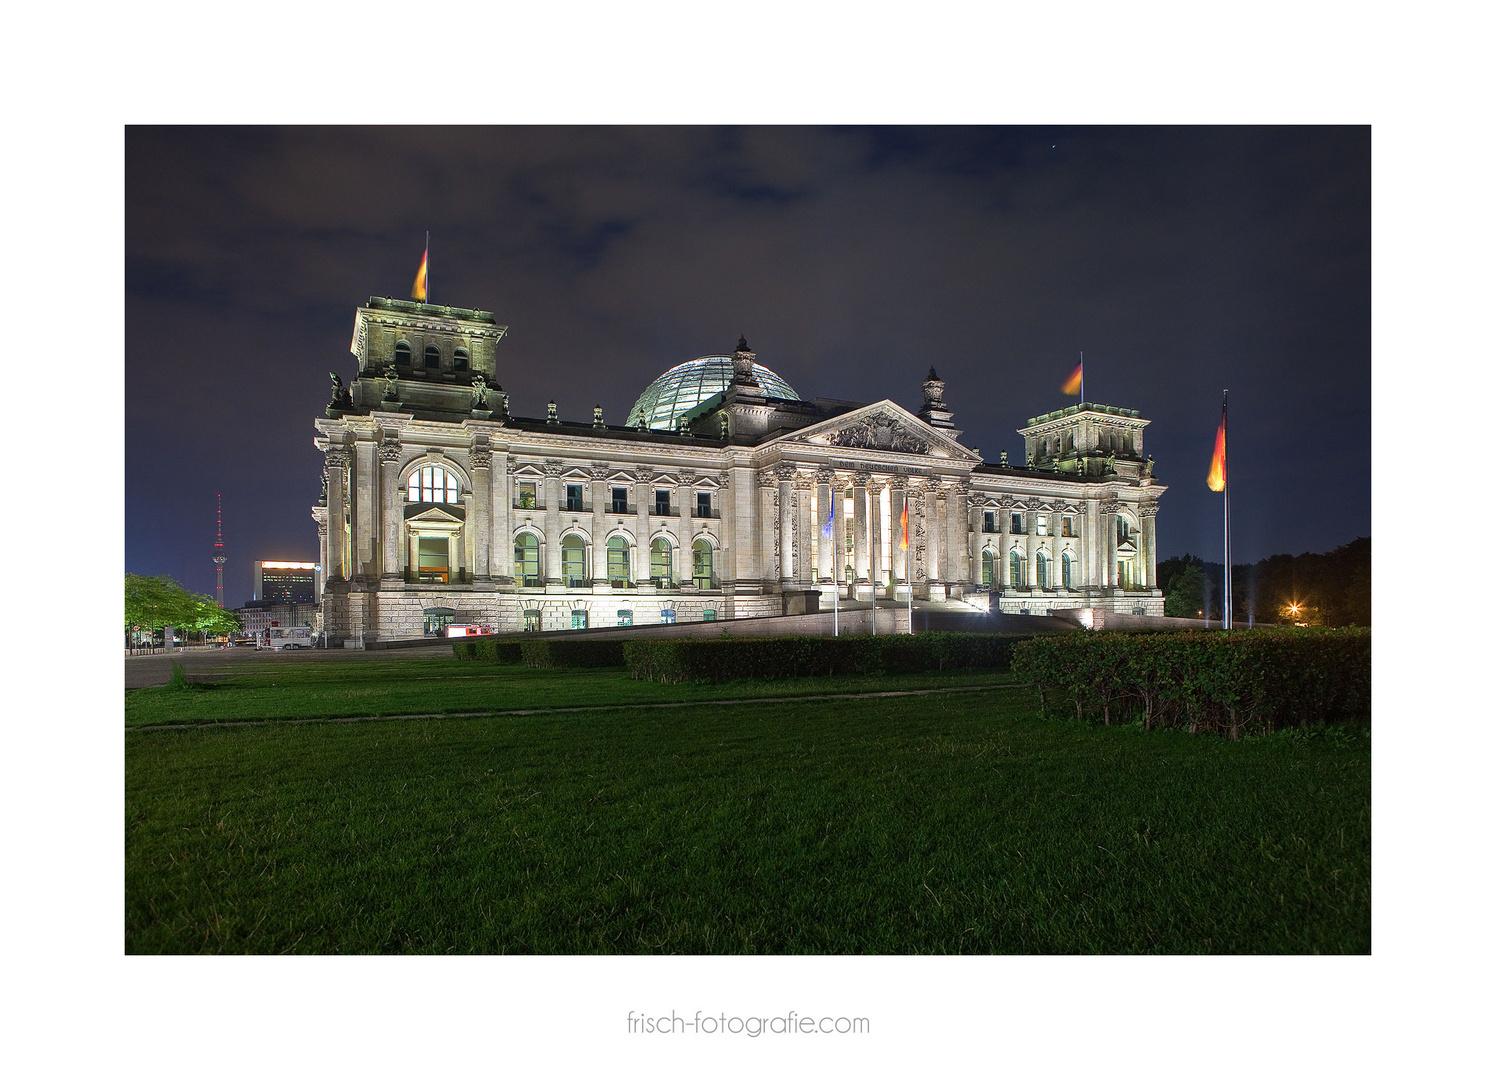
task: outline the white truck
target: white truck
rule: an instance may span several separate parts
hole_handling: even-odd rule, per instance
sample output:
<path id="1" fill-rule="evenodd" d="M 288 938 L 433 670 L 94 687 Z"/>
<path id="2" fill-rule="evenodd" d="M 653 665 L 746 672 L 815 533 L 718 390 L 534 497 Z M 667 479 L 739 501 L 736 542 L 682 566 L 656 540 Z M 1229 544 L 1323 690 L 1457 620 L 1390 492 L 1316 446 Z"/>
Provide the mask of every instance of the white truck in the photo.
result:
<path id="1" fill-rule="evenodd" d="M 312 648 L 313 629 L 307 626 L 281 627 L 276 626 L 265 631 L 265 646 L 273 650 Z"/>

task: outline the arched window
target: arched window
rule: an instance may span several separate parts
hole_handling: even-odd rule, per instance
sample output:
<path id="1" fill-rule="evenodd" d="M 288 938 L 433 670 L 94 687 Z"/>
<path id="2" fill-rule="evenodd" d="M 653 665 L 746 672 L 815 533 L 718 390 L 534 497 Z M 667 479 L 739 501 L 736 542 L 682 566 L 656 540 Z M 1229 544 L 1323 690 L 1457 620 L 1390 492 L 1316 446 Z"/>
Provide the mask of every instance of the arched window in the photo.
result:
<path id="1" fill-rule="evenodd" d="M 425 347 L 424 354 L 424 362 L 426 367 L 431 368 L 436 368 L 440 366 L 440 350 L 437 345 L 432 344 Z"/>
<path id="2" fill-rule="evenodd" d="M 610 583 L 615 588 L 627 587 L 630 576 L 629 546 L 627 540 L 620 536 L 614 536 L 607 542 L 607 570 Z"/>
<path id="3" fill-rule="evenodd" d="M 1062 572 L 1062 584 L 1064 588 L 1068 589 L 1073 587 L 1073 568 L 1074 560 L 1068 551 L 1061 554 Z"/>
<path id="4" fill-rule="evenodd" d="M 1048 559 L 1042 551 L 1036 552 L 1036 579 L 1037 587 L 1043 589 L 1048 588 Z"/>
<path id="5" fill-rule="evenodd" d="M 563 538 L 561 544 L 562 574 L 565 585 L 571 588 L 580 587 L 586 585 L 585 572 L 585 545 L 581 537 L 574 533 Z"/>
<path id="6" fill-rule="evenodd" d="M 662 537 L 658 537 L 652 541 L 650 549 L 650 573 L 651 583 L 657 586 L 669 586 L 672 582 L 672 551 L 668 540 Z"/>
<path id="7" fill-rule="evenodd" d="M 517 584 L 523 587 L 537 587 L 541 584 L 539 564 L 539 546 L 537 537 L 533 533 L 525 532 L 516 537 L 514 553 L 514 576 Z"/>
<path id="8" fill-rule="evenodd" d="M 399 341 L 395 347 L 395 362 L 397 366 L 408 366 L 411 362 L 411 347 L 406 341 Z"/>
<path id="9" fill-rule="evenodd" d="M 994 577 L 993 554 L 990 548 L 982 551 L 981 574 L 982 572 L 982 585 L 989 588 L 994 584 Z"/>
<path id="10" fill-rule="evenodd" d="M 468 369 L 469 355 L 467 350 L 462 348 L 456 348 L 453 354 L 453 371 L 463 371 Z"/>
<path id="11" fill-rule="evenodd" d="M 1016 548 L 1010 551 L 1009 566 L 1010 585 L 1015 588 L 1020 588 L 1024 587 L 1023 558 Z"/>
<path id="12" fill-rule="evenodd" d="M 439 466 L 423 466 L 410 475 L 407 487 L 408 493 L 407 501 L 414 503 L 420 502 L 431 503 L 458 503 L 459 485 L 455 474 Z"/>
<path id="13" fill-rule="evenodd" d="M 712 548 L 710 542 L 704 539 L 699 539 L 694 542 L 692 550 L 693 580 L 697 588 L 706 590 L 713 588 L 712 573 Z"/>

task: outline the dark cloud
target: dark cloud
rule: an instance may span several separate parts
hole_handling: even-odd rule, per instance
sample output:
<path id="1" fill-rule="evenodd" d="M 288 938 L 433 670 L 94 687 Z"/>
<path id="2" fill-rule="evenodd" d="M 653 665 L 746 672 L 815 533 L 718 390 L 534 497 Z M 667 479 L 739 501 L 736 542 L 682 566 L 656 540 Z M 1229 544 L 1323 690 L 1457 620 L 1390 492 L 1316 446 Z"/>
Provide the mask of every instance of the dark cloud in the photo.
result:
<path id="1" fill-rule="evenodd" d="M 916 403 L 927 366 L 940 369 L 967 441 L 990 457 L 1022 447 L 1013 430 L 1031 416 L 1065 404 L 1057 385 L 1084 347 L 1089 397 L 1142 410 L 1166 495 L 1159 521 L 1161 553 L 1219 555 L 1219 500 L 1203 484 L 1222 387 L 1232 389 L 1233 514 L 1239 559 L 1331 547 L 1370 531 L 1370 134 L 1366 128 L 530 128 L 129 128 L 126 140 L 126 562 L 131 571 L 174 573 L 195 589 L 211 589 L 212 501 L 224 492 L 229 602 L 247 597 L 253 559 L 316 553 L 310 511 L 320 475 L 311 422 L 325 404 L 328 369 L 350 375 L 352 310 L 370 294 L 406 296 L 429 228 L 434 299 L 493 310 L 512 330 L 501 348 L 501 379 L 521 413 L 537 415 L 554 395 L 564 416 L 588 416 L 595 403 L 616 421 L 655 374 L 693 356 L 731 348 L 739 332 L 804 395 Z"/>

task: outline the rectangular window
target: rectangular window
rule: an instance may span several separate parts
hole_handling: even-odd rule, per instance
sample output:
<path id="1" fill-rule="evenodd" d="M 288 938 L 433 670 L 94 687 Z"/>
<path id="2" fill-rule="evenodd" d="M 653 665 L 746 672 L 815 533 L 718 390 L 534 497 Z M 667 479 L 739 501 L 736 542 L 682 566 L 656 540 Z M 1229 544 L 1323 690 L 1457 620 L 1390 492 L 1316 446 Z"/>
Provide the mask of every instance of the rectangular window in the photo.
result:
<path id="1" fill-rule="evenodd" d="M 1010 532 L 1014 534 L 1020 535 L 1025 533 L 1023 517 L 1022 513 L 1014 513 L 1011 515 Z"/>
<path id="2" fill-rule="evenodd" d="M 654 493 L 655 509 L 654 511 L 656 515 L 667 516 L 670 514 L 670 499 L 668 490 L 664 489 L 657 489 Z"/>
<path id="3" fill-rule="evenodd" d="M 616 514 L 622 514 L 627 513 L 627 487 L 612 487 L 611 494 L 612 512 Z"/>
<path id="4" fill-rule="evenodd" d="M 996 513 L 992 511 L 985 511 L 983 518 L 983 531 L 986 533 L 997 533 L 996 517 Z"/>
<path id="5" fill-rule="evenodd" d="M 434 582 L 445 583 L 448 579 L 448 543 L 445 537 L 423 537 L 418 537 L 418 580 L 425 582 Z"/>
<path id="6" fill-rule="evenodd" d="M 532 482 L 520 482 L 518 486 L 519 492 L 517 502 L 518 509 L 536 509 L 536 484 Z"/>
<path id="7" fill-rule="evenodd" d="M 583 511 L 582 485 L 578 484 L 568 484 L 566 487 L 566 509 L 569 511 Z"/>
<path id="8" fill-rule="evenodd" d="M 571 629 L 586 629 L 588 625 L 588 612 L 584 610 L 573 610 L 571 613 Z"/>
<path id="9" fill-rule="evenodd" d="M 716 621 L 716 611 L 713 609 L 705 609 L 703 612 L 703 621 Z"/>
<path id="10" fill-rule="evenodd" d="M 621 627 L 633 626 L 633 622 L 632 611 L 628 609 L 620 609 L 616 611 L 617 625 Z"/>
<path id="11" fill-rule="evenodd" d="M 711 496 L 710 492 L 696 492 L 696 516 L 702 518 L 708 518 L 712 517 Z"/>
<path id="12" fill-rule="evenodd" d="M 1037 514 L 1035 518 L 1035 534 L 1039 536 L 1045 536 L 1049 535 L 1048 528 L 1049 519 L 1047 514 Z"/>
<path id="13" fill-rule="evenodd" d="M 524 611 L 523 615 L 524 619 L 524 632 L 539 632 L 542 627 L 542 612 L 537 609 L 529 609 Z"/>
<path id="14" fill-rule="evenodd" d="M 1067 537 L 1072 537 L 1075 535 L 1074 530 L 1074 519 L 1070 516 L 1064 516 L 1062 519 L 1062 536 Z"/>
<path id="15" fill-rule="evenodd" d="M 660 620 L 661 624 L 674 624 L 676 621 L 676 613 L 674 609 L 661 609 L 660 616 Z"/>

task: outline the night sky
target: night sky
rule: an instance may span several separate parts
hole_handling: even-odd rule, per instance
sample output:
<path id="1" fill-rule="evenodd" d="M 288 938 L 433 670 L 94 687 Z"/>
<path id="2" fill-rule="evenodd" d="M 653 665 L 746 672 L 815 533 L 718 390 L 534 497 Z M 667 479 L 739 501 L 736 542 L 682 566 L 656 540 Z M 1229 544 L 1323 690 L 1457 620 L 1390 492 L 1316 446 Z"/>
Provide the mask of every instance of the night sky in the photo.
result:
<path id="1" fill-rule="evenodd" d="M 351 381 L 353 311 L 372 294 L 407 298 L 429 229 L 432 301 L 491 310 L 510 330 L 499 348 L 499 376 L 516 415 L 541 416 L 553 396 L 563 419 L 589 420 L 596 404 L 615 425 L 654 376 L 697 355 L 731 352 L 739 334 L 804 397 L 894 401 L 916 412 L 926 369 L 937 367 L 964 443 L 995 463 L 1001 450 L 1020 461 L 1025 419 L 1071 403 L 1058 389 L 1084 349 L 1087 399 L 1140 410 L 1164 495 L 1158 520 L 1159 554 L 1221 559 L 1221 499 L 1204 485 L 1223 389 L 1231 390 L 1231 491 L 1235 562 L 1332 548 L 1371 531 L 1371 133 L 1360 127 L 930 127 L 127 128 L 125 134 L 125 568 L 212 594 L 215 496 L 223 494 L 226 605 L 250 599 L 254 559 L 317 559 L 312 507 L 321 486 L 313 423 L 329 399 L 329 370 Z"/>

